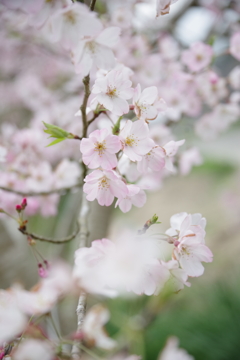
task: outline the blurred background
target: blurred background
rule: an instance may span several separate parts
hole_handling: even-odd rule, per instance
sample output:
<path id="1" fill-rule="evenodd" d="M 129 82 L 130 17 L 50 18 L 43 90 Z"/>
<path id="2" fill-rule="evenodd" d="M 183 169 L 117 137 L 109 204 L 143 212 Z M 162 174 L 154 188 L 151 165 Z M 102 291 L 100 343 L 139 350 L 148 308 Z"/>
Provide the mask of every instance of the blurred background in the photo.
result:
<path id="1" fill-rule="evenodd" d="M 185 176 L 177 174 L 163 178 L 157 191 L 148 193 L 147 204 L 142 208 L 133 208 L 127 215 L 114 207 L 102 208 L 94 202 L 91 206 L 89 221 L 91 232 L 89 241 L 104 237 L 113 239 L 124 229 L 128 228 L 134 231 L 141 228 L 148 219 L 157 214 L 161 223 L 152 227 L 150 232 L 163 232 L 168 229 L 170 216 L 179 212 L 200 213 L 207 219 L 206 241 L 214 255 L 213 263 L 205 265 L 205 274 L 200 278 L 191 279 L 192 286 L 176 294 L 170 294 L 166 288 L 159 296 L 108 300 L 99 297 L 89 298 L 88 307 L 98 302 L 106 304 L 112 315 L 106 329 L 124 348 L 146 360 L 156 360 L 168 337 L 174 335 L 179 338 L 181 347 L 185 349 L 197 360 L 240 360 L 240 267 L 239 263 L 240 253 L 240 125 L 237 121 L 218 136 L 208 141 L 199 138 L 194 131 L 195 123 L 200 116 L 190 117 L 183 113 L 179 121 L 165 120 L 172 134 L 177 140 L 186 139 L 186 145 L 198 147 L 202 158 L 202 164 L 195 167 Z M 69 127 L 76 132 L 81 130 L 80 119 L 73 116 L 81 103 L 82 91 L 81 78 L 75 75 L 70 61 L 62 51 L 46 44 L 37 32 L 30 34 L 25 27 L 21 12 L 17 17 L 1 4 L 0 49 L 2 59 L 0 65 L 0 82 L 1 106 L 0 117 L 2 133 L 1 144 L 9 148 L 15 132 L 26 129 L 32 129 L 29 134 L 30 141 L 25 146 L 29 152 L 36 151 L 36 158 L 48 159 L 54 169 L 63 156 L 79 162 L 79 144 L 70 145 L 70 140 L 51 151 L 45 148 L 46 137 L 42 130 L 41 120 Z M 212 42 L 216 54 L 225 53 L 214 62 L 214 69 L 225 78 L 237 64 L 236 60 L 224 51 L 229 47 L 229 37 L 234 29 L 239 29 L 240 1 L 215 0 L 180 0 L 171 7 L 171 14 L 155 20 L 155 1 L 126 1 L 126 5 L 134 8 L 130 21 L 132 28 L 123 31 L 133 32 L 135 41 L 142 39 L 148 43 L 148 49 L 142 57 L 156 54 L 156 42 L 165 33 L 170 33 L 182 48 L 187 48 L 195 41 Z M 2 215 L 0 226 L 1 233 L 0 248 L 0 287 L 5 289 L 15 282 L 19 282 L 29 289 L 38 281 L 37 263 L 31 253 L 25 237 L 18 232 L 15 223 Z M 55 203 L 55 210 L 44 215 L 39 204 L 36 213 L 29 216 L 29 230 L 44 236 L 64 237 L 73 231 L 79 208 L 81 193 L 77 189 L 72 192 L 65 192 Z M 65 335 L 76 330 L 75 310 L 77 298 L 67 298 L 55 309 L 57 322 Z M 79 244 L 73 241 L 65 245 L 38 244 L 38 248 L 48 260 L 60 257 L 73 264 L 73 255 Z M 118 1 L 98 0 L 96 9 L 107 23 L 119 7 Z M 64 104 L 59 113 L 44 112 L 39 110 L 44 105 L 45 111 L 49 103 Z M 1 191 L 0 201 L 2 208 L 13 194 Z M 0 176 L 5 179 L 5 173 L 13 171 L 11 166 L 6 169 L 2 168 Z M 169 253 L 169 245 L 162 244 L 167 257 Z M 17 197 L 8 204 L 13 211 Z M 155 79 L 158 69 L 154 69 L 154 76 L 150 74 L 150 80 Z M 161 125 L 164 119 L 160 118 L 155 121 Z M 124 47 L 133 45 L 124 40 Z M 33 138 L 39 132 L 43 134 L 37 138 Z M 44 207 L 53 206 L 46 201 Z M 31 139 L 37 148 L 33 150 Z M 150 66 L 147 58 L 145 67 Z M 7 185 L 0 179 L 1 186 Z M 124 39 L 131 38 L 128 33 Z M 43 149 L 39 155 L 38 147 Z"/>

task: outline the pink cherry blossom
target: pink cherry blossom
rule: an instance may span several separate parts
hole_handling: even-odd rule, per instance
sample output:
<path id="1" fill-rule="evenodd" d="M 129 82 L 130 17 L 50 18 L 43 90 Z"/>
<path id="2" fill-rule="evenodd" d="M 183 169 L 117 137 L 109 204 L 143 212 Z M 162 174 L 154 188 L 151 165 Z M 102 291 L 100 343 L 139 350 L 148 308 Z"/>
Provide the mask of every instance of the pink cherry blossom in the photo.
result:
<path id="1" fill-rule="evenodd" d="M 100 205 L 104 206 L 110 206 L 114 199 L 114 197 L 121 198 L 126 196 L 128 192 L 127 186 L 126 185 L 121 178 L 117 173 L 111 170 L 102 170 L 98 169 L 100 170 L 95 170 L 84 178 L 85 183 L 83 189 L 83 190 L 87 195 L 87 200 L 92 201 L 96 199 Z"/>
<path id="2" fill-rule="evenodd" d="M 44 341 L 36 339 L 24 339 L 16 348 L 13 355 L 13 360 L 25 360 L 29 358 L 29 356 L 31 356 L 31 360 L 52 360 L 55 358 L 54 351 L 53 347 L 46 341 Z"/>
<path id="3" fill-rule="evenodd" d="M 110 350 L 114 348 L 117 344 L 116 341 L 107 336 L 107 334 L 103 326 L 108 322 L 110 318 L 110 314 L 107 308 L 106 308 L 100 304 L 96 304 L 88 311 L 84 320 L 83 326 L 82 328 L 84 341 L 87 343 L 89 342 L 90 344 L 103 349 Z"/>
<path id="4" fill-rule="evenodd" d="M 119 206 L 119 207 L 123 213 L 125 213 L 131 210 L 132 206 L 133 205 L 137 207 L 141 207 L 145 204 L 147 199 L 146 196 L 145 192 L 138 186 L 136 185 L 127 185 L 128 193 L 124 198 L 119 198 L 116 203 L 115 206 L 115 207 Z"/>
<path id="5" fill-rule="evenodd" d="M 102 129 L 100 130 L 96 130 L 89 135 L 89 138 L 84 138 L 81 142 L 80 149 L 83 155 L 83 162 L 91 169 L 93 169 L 101 166 L 103 169 L 110 170 L 117 166 L 117 159 L 115 154 L 121 149 L 121 142 L 118 136 L 113 135 L 106 129 Z"/>
<path id="6" fill-rule="evenodd" d="M 165 156 L 166 156 L 165 152 L 163 148 L 159 146 L 154 146 L 147 154 L 143 156 L 141 161 L 138 162 L 137 167 L 138 171 L 141 173 L 147 173 L 148 169 L 150 169 L 154 171 L 160 171 L 164 168 L 165 164 Z"/>
<path id="7" fill-rule="evenodd" d="M 98 78 L 96 80 L 91 93 L 98 95 L 92 100 L 93 105 L 97 102 L 107 109 L 115 114 L 120 116 L 129 112 L 129 105 L 127 99 L 132 98 L 133 94 L 133 90 L 131 87 L 132 83 L 129 79 L 127 73 L 121 66 L 110 71 L 106 76 Z"/>
<path id="8" fill-rule="evenodd" d="M 127 121 L 120 133 L 119 136 L 123 144 L 123 152 L 128 156 L 130 160 L 135 161 L 140 161 L 143 155 L 147 154 L 154 146 L 154 141 L 149 138 L 149 129 L 147 125 L 144 120 L 140 120 L 133 122 L 131 120 L 127 120 Z"/>
<path id="9" fill-rule="evenodd" d="M 177 2 L 179 0 L 157 0 L 156 9 L 157 12 L 157 16 L 162 15 L 170 14 L 169 13 L 170 9 L 170 5 L 171 5 Z"/>
<path id="10" fill-rule="evenodd" d="M 240 31 L 239 31 L 235 33 L 234 33 L 231 38 L 230 41 L 230 48 L 229 50 L 231 55 L 237 59 L 239 62 L 240 60 Z"/>
<path id="11" fill-rule="evenodd" d="M 170 171 L 174 171 L 173 160 L 173 158 L 176 154 L 178 150 L 178 148 L 184 144 L 185 140 L 181 140 L 179 141 L 171 141 L 166 144 L 162 147 L 164 149 L 166 157 L 165 158 L 165 168 Z"/>
<path id="12" fill-rule="evenodd" d="M 76 1 L 75 3 L 63 8 L 56 11 L 48 20 L 44 25 L 43 30 L 46 35 L 51 41 L 56 42 L 61 41 L 61 43 L 65 48 L 70 49 L 74 48 L 77 44 L 82 36 L 94 36 L 97 32 L 101 31 L 102 25 L 100 21 L 96 18 L 96 14 L 94 12 L 90 12 L 87 6 Z"/>
<path id="13" fill-rule="evenodd" d="M 116 44 L 119 40 L 120 28 L 116 27 L 109 27 L 99 32 L 101 33 L 94 36 L 84 37 L 78 44 L 74 50 L 72 54 L 76 72 L 81 74 L 82 76 L 86 76 L 90 71 L 93 66 L 94 66 L 100 69 L 108 70 L 112 69 L 115 65 L 115 60 L 112 49 Z"/>
<path id="14" fill-rule="evenodd" d="M 192 44 L 189 50 L 186 50 L 182 52 L 182 60 L 183 64 L 187 65 L 190 71 L 194 72 L 198 72 L 210 64 L 211 60 L 213 56 L 213 52 L 212 47 L 201 42 L 197 42 L 193 44 Z"/>
<path id="15" fill-rule="evenodd" d="M 133 99 L 134 109 L 135 112 L 137 116 L 140 120 L 146 120 L 144 121 L 153 120 L 158 116 L 159 111 L 163 111 L 166 110 L 166 105 L 165 101 L 161 98 L 159 97 L 157 87 L 153 86 L 145 89 L 141 92 L 141 88 L 140 84 L 138 84 L 134 91 Z"/>

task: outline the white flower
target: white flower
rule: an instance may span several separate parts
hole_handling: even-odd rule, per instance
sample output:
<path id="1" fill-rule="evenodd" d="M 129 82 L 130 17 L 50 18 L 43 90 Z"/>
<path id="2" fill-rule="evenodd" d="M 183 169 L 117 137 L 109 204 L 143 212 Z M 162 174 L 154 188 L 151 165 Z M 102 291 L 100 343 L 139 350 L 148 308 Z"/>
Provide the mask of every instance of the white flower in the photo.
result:
<path id="1" fill-rule="evenodd" d="M 99 304 L 97 304 L 90 308 L 90 309 L 87 313 L 84 321 L 82 329 L 84 338 L 84 341 L 89 342 L 90 344 L 103 349 L 109 350 L 113 349 L 116 345 L 116 341 L 107 336 L 107 334 L 103 326 L 108 322 L 110 318 L 110 314 L 107 308 Z"/>
<path id="2" fill-rule="evenodd" d="M 158 116 L 158 112 L 166 110 L 166 105 L 165 101 L 161 98 L 159 97 L 157 87 L 153 86 L 145 89 L 141 92 L 141 88 L 140 84 L 138 84 L 134 91 L 133 101 L 135 113 L 139 119 L 147 121 L 149 120 L 153 120 Z"/>
<path id="3" fill-rule="evenodd" d="M 75 67 L 76 73 L 80 73 L 82 76 L 86 76 L 90 71 L 93 66 L 94 66 L 100 69 L 108 70 L 112 69 L 115 65 L 115 59 L 111 48 L 116 45 L 119 39 L 119 35 L 121 30 L 117 27 L 108 27 L 97 34 L 93 36 L 83 37 L 79 42 L 72 54 L 73 60 Z"/>
<path id="4" fill-rule="evenodd" d="M 29 359 L 34 360 L 53 360 L 54 358 L 54 353 L 53 349 L 50 345 L 50 344 L 45 341 L 34 339 L 27 339 L 23 341 L 22 341 L 16 349 L 13 356 L 13 360 L 25 360 Z"/>
<path id="5" fill-rule="evenodd" d="M 76 1 L 75 3 L 63 8 L 56 11 L 48 20 L 44 25 L 43 30 L 47 38 L 54 42 L 61 41 L 61 44 L 67 49 L 72 49 L 76 46 L 80 39 L 84 36 L 94 36 L 97 32 L 101 30 L 102 26 L 101 22 L 96 18 L 96 13 L 90 12 L 87 6 Z"/>
<path id="6" fill-rule="evenodd" d="M 129 112 L 129 105 L 126 100 L 131 98 L 133 94 L 133 89 L 131 88 L 132 82 L 129 80 L 128 73 L 123 67 L 118 67 L 110 71 L 105 77 L 97 78 L 93 87 L 92 93 L 98 95 L 92 100 L 92 104 L 95 104 L 97 102 L 102 105 L 108 110 L 119 116 Z"/>

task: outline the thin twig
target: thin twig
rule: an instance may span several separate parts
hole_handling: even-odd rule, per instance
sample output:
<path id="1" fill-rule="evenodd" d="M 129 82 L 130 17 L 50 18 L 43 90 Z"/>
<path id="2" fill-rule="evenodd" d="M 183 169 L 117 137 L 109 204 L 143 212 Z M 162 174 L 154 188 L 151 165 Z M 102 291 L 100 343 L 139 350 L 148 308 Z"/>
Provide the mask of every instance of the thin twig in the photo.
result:
<path id="1" fill-rule="evenodd" d="M 27 232 L 26 229 L 20 227 L 18 230 L 23 234 L 35 240 L 38 240 L 43 242 L 47 242 L 55 244 L 59 244 L 66 243 L 74 239 L 78 234 L 80 230 L 80 227 L 78 221 L 77 224 L 77 229 L 70 235 L 64 238 L 58 239 L 49 238 L 45 237 L 32 233 Z"/>
<path id="2" fill-rule="evenodd" d="M 0 186 L 0 190 L 1 190 L 13 193 L 26 197 L 41 196 L 45 196 L 53 194 L 58 193 L 66 192 L 78 187 L 82 186 L 82 183 L 78 183 L 70 187 L 65 187 L 57 189 L 50 190 L 48 191 L 34 192 L 30 192 L 22 191 L 11 188 Z"/>

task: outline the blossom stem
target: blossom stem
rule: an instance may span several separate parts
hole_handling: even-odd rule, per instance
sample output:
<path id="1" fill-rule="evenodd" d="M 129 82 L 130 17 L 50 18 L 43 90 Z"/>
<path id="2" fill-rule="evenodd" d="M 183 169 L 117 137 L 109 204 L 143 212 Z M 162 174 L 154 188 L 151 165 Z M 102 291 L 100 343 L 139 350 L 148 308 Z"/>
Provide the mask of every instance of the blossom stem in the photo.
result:
<path id="1" fill-rule="evenodd" d="M 23 234 L 35 240 L 38 240 L 43 242 L 47 242 L 55 244 L 60 244 L 68 242 L 72 240 L 79 234 L 80 228 L 79 223 L 77 223 L 77 227 L 75 231 L 70 235 L 67 237 L 59 239 L 56 239 L 44 237 L 36 234 L 27 232 L 26 229 L 21 228 L 17 229 Z"/>

